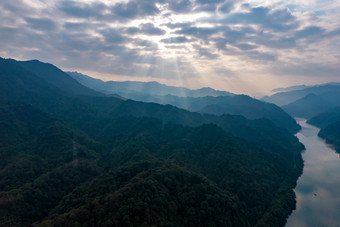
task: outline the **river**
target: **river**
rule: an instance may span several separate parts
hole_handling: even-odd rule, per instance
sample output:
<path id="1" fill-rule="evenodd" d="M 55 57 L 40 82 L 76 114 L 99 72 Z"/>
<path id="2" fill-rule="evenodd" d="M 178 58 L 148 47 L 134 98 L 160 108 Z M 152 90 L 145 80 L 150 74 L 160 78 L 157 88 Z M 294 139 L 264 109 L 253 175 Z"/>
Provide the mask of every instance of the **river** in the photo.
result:
<path id="1" fill-rule="evenodd" d="M 340 157 L 338 153 L 317 136 L 319 129 L 306 123 L 306 120 L 301 119 L 297 119 L 298 123 L 302 126 L 302 130 L 297 135 L 301 143 L 305 145 L 306 149 L 303 153 L 304 166 L 303 173 L 298 180 L 296 188 L 294 189 L 297 201 L 297 208 L 288 218 L 286 227 L 312 227 L 329 226 L 333 227 L 340 226 Z"/>

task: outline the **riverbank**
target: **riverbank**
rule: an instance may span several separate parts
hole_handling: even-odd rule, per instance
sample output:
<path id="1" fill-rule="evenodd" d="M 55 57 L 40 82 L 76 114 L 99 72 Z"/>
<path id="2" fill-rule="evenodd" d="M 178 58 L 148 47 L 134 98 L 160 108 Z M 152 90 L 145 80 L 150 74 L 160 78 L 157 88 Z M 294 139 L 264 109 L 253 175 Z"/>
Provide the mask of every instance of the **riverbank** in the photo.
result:
<path id="1" fill-rule="evenodd" d="M 340 217 L 339 213 L 340 203 L 340 199 L 338 196 L 340 185 L 338 173 L 340 172 L 340 161 L 339 156 L 332 147 L 328 146 L 325 141 L 318 137 L 319 128 L 313 126 L 306 123 L 306 120 L 298 119 L 298 123 L 302 126 L 302 130 L 297 135 L 301 143 L 305 145 L 306 149 L 302 155 L 304 162 L 304 166 L 303 173 L 299 179 L 296 187 L 294 190 L 296 195 L 297 205 L 296 209 L 290 216 L 287 221 L 286 227 L 293 227 L 297 226 L 301 227 L 326 226 L 336 226 L 340 225 Z"/>

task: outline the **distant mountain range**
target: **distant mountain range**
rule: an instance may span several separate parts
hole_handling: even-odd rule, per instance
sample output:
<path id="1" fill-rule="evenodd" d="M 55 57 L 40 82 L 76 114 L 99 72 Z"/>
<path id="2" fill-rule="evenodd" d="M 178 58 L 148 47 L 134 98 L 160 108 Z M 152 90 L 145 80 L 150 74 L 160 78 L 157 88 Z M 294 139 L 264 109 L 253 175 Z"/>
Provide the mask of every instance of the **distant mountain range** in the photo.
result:
<path id="1" fill-rule="evenodd" d="M 279 126 L 287 129 L 292 132 L 297 132 L 300 128 L 296 125 L 296 121 L 291 118 L 288 114 L 276 105 L 261 101 L 250 97 L 246 95 L 220 96 L 216 97 L 209 96 L 193 98 L 195 97 L 181 97 L 170 95 L 163 96 L 155 95 L 141 95 L 137 94 L 132 94 L 128 97 L 137 101 L 160 103 L 158 104 L 168 104 L 194 112 L 197 112 L 207 114 L 221 115 L 226 114 L 241 115 L 249 119 L 254 119 L 267 118 Z"/>
<path id="2" fill-rule="evenodd" d="M 340 83 L 328 83 L 312 86 L 297 86 L 274 90 L 279 92 L 271 96 L 263 97 L 263 100 L 274 103 L 283 107 L 281 108 L 294 117 L 300 117 L 309 119 L 307 122 L 320 128 L 319 136 L 324 139 L 336 149 L 336 151 L 340 153 Z"/>
<path id="3" fill-rule="evenodd" d="M 303 147 L 291 131 L 278 127 L 267 119 L 248 120 L 244 117 L 225 114 L 221 116 L 192 112 L 169 105 L 147 103 L 107 96 L 82 85 L 65 73 L 60 72 L 55 66 L 37 61 L 26 63 L 0 57 L 0 202 L 0 218 L 2 226 L 89 226 L 146 226 L 284 226 L 286 219 L 295 206 L 294 188 L 303 166 L 301 154 Z"/>
<path id="4" fill-rule="evenodd" d="M 147 95 L 175 95 L 181 97 L 192 97 L 215 96 L 230 96 L 235 94 L 229 93 L 231 92 L 215 90 L 209 87 L 202 88 L 193 90 L 187 88 L 181 87 L 168 86 L 157 82 L 148 82 L 126 81 L 109 81 L 105 82 L 99 79 L 96 79 L 80 73 L 76 72 L 66 72 L 70 75 L 80 83 L 85 86 L 97 91 L 99 91 L 105 94 L 117 94 L 130 99 L 130 95 L 138 95 L 142 96 Z"/>
<path id="5" fill-rule="evenodd" d="M 269 119 L 279 126 L 287 129 L 292 132 L 297 132 L 300 128 L 292 118 L 280 108 L 275 105 L 260 101 L 245 95 L 235 95 L 231 93 L 223 91 L 217 91 L 210 88 L 204 88 L 196 90 L 190 90 L 186 88 L 176 87 L 171 87 L 155 82 L 114 82 L 112 81 L 106 82 L 81 74 L 68 72 L 70 75 L 84 85 L 99 92 L 109 93 L 115 91 L 115 93 L 132 100 L 163 104 L 168 104 L 195 112 L 219 115 L 227 114 L 240 115 L 250 119 L 254 119 L 265 118 Z"/>
<path id="6" fill-rule="evenodd" d="M 266 96 L 261 99 L 265 101 L 273 103 L 280 106 L 288 113 L 292 116 L 297 117 L 303 117 L 308 119 L 329 109 L 340 105 L 340 83 L 327 83 L 329 84 L 324 84 L 312 86 L 309 86 L 303 89 L 301 89 L 277 93 L 271 96 Z M 302 88 L 303 86 L 299 87 Z"/>
<path id="7" fill-rule="evenodd" d="M 283 92 L 287 92 L 292 91 L 305 89 L 311 86 L 301 85 L 296 85 L 298 86 L 293 86 L 282 88 L 277 88 L 272 90 L 273 93 Z"/>
<path id="8" fill-rule="evenodd" d="M 272 90 L 272 92 L 277 93 L 282 92 L 286 92 L 299 90 L 303 90 L 308 88 L 321 86 L 328 85 L 340 86 L 340 83 L 332 82 L 329 83 L 313 85 L 308 85 L 310 86 L 305 85 L 301 85 L 291 86 L 283 88 L 277 88 Z"/>

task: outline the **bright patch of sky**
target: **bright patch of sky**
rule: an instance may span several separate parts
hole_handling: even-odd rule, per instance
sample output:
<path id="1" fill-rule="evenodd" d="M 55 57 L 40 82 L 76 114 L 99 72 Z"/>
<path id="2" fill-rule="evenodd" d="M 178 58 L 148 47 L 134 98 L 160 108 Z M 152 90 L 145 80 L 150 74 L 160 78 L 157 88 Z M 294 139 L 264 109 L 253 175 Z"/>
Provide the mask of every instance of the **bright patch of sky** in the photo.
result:
<path id="1" fill-rule="evenodd" d="M 335 81 L 340 82 L 340 17 L 340 2 L 329 0 L 312 0 L 308 1 L 296 0 L 252 0 L 248 1 L 224 0 L 89 0 L 76 0 L 72 1 L 60 0 L 1 0 L 0 5 L 0 57 L 21 59 L 36 59 L 52 63 L 65 70 L 75 70 L 103 80 L 126 80 L 157 81 L 171 85 L 179 85 L 194 88 L 209 86 L 217 89 L 259 96 L 277 87 L 301 84 L 311 84 Z"/>

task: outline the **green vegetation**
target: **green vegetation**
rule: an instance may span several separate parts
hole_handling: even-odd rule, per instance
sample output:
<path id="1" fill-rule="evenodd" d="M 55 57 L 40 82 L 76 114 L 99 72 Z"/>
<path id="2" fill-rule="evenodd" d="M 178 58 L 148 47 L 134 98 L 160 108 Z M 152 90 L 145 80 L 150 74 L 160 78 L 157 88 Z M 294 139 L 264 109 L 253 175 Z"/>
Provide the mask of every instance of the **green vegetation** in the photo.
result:
<path id="1" fill-rule="evenodd" d="M 304 97 L 296 101 L 282 107 L 284 110 L 292 116 L 296 117 L 307 118 L 307 119 L 312 117 L 332 107 L 332 105 L 328 102 L 329 101 L 321 96 L 320 96 L 313 94 L 309 94 Z"/>
<path id="2" fill-rule="evenodd" d="M 279 107 L 273 104 L 267 103 L 250 97 L 246 95 L 237 95 L 229 94 L 225 92 L 217 91 L 208 88 L 204 88 L 197 90 L 183 90 L 173 87 L 169 87 L 153 82 L 146 83 L 140 82 L 105 82 L 77 73 L 69 73 L 74 78 L 86 86 L 100 92 L 112 94 L 112 92 L 133 100 L 145 102 L 150 102 L 162 104 L 168 104 L 191 111 L 208 114 L 221 115 L 226 114 L 241 115 L 249 119 L 256 119 L 265 118 L 270 120 L 278 126 L 286 129 L 292 133 L 295 133 L 301 129 L 294 119 Z M 197 92 L 201 90 L 201 95 Z M 181 95 L 186 95 L 186 97 L 181 97 Z"/>
<path id="3" fill-rule="evenodd" d="M 332 123 L 321 129 L 318 135 L 322 138 L 324 138 L 328 144 L 330 144 L 334 145 L 335 148 L 338 153 L 340 153 L 340 121 L 338 121 L 333 123 Z"/>
<path id="4" fill-rule="evenodd" d="M 340 107 L 336 107 L 336 108 L 329 109 L 328 111 L 323 112 L 312 118 L 308 120 L 308 124 L 309 123 L 318 127 L 322 128 L 330 124 L 340 121 Z"/>
<path id="5" fill-rule="evenodd" d="M 294 185 L 302 170 L 303 163 L 300 152 L 303 148 L 296 138 L 286 130 L 275 126 L 271 121 L 263 119 L 249 120 L 240 116 L 224 115 L 219 117 L 215 115 L 203 115 L 182 110 L 169 105 L 150 104 L 104 97 L 80 97 L 64 94 L 59 90 L 12 61 L 0 59 L 0 157 L 0 226 L 29 226 L 34 223 L 39 226 L 284 226 L 287 217 L 295 207 Z M 10 84 L 9 90 L 3 82 Z"/>
<path id="6" fill-rule="evenodd" d="M 321 128 L 321 129 L 318 135 L 322 138 L 326 140 L 326 143 L 333 145 L 337 152 L 340 153 L 340 107 L 336 107 L 322 113 L 308 120 L 308 124 L 309 123 L 316 126 Z"/>

